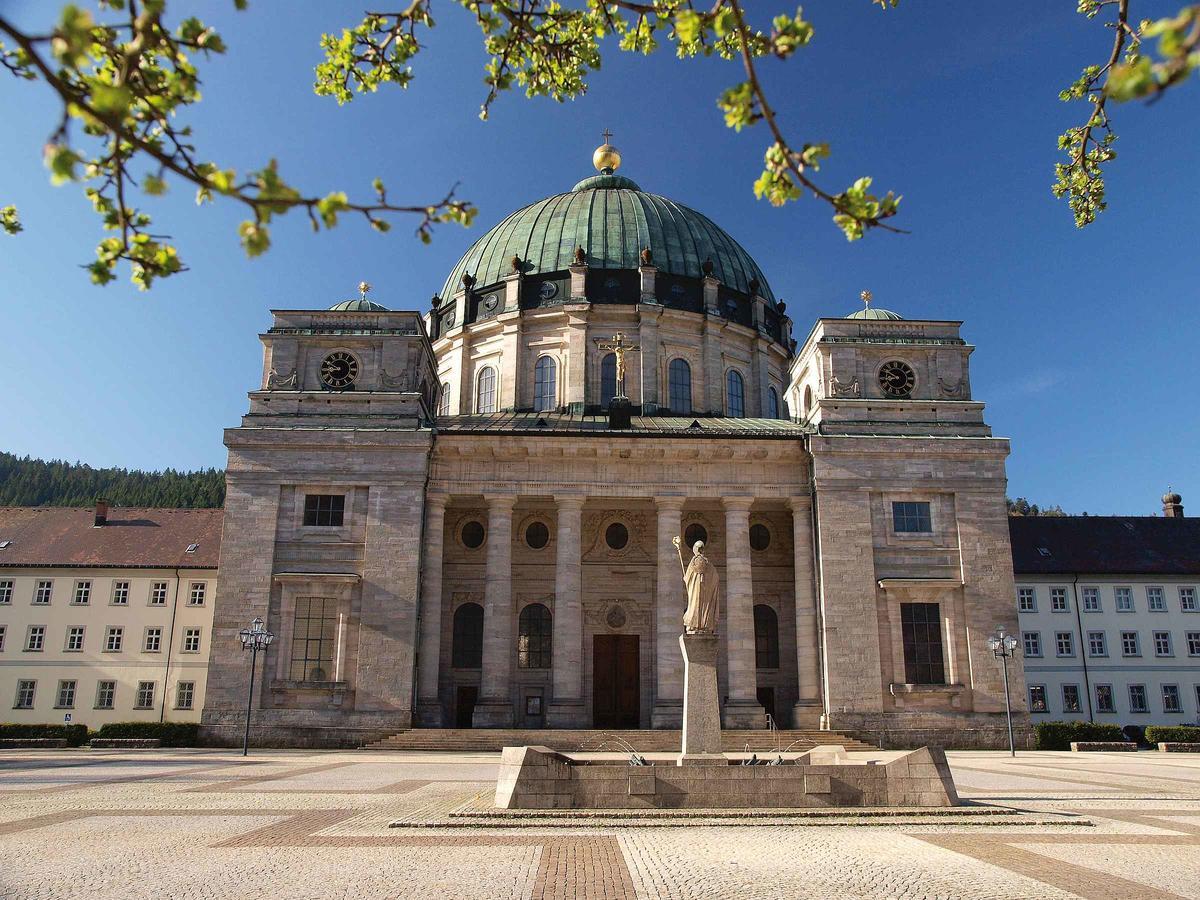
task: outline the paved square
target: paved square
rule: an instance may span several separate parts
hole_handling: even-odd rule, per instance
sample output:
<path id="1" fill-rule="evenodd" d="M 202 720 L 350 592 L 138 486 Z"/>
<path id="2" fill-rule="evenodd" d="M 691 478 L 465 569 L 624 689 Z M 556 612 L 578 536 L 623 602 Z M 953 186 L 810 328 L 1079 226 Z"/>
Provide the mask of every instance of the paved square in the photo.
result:
<path id="1" fill-rule="evenodd" d="M 584 822 L 566 829 L 527 821 L 501 827 L 461 820 L 450 828 L 452 811 L 478 806 L 493 786 L 499 754 L 263 751 L 245 760 L 226 750 L 132 751 L 0 751 L 0 898 L 239 898 L 267 893 L 276 897 L 600 898 L 967 897 L 1200 898 L 1200 758 L 1183 755 L 1028 753 L 955 752 L 948 754 L 963 799 L 1024 814 L 931 821 L 910 817 L 851 825 L 837 819 L 748 825 L 696 818 L 667 827 L 617 826 Z"/>

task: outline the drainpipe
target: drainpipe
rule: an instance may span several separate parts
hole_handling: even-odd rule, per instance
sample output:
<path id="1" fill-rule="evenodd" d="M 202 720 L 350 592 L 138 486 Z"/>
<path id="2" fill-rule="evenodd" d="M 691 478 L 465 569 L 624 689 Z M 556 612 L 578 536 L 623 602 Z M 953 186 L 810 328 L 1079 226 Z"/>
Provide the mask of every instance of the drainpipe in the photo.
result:
<path id="1" fill-rule="evenodd" d="M 1082 662 L 1082 667 L 1089 719 L 1089 722 L 1095 723 L 1087 662 L 1087 653 L 1088 647 L 1083 630 L 1078 592 L 1079 573 L 1076 573 L 1072 585 L 1072 592 L 1080 638 L 1080 658 Z"/>
<path id="2" fill-rule="evenodd" d="M 170 622 L 164 672 L 164 683 L 160 708 L 160 723 L 165 722 L 165 706 L 168 693 L 169 675 L 173 645 L 174 632 L 181 582 L 180 568 L 175 567 L 175 586 L 174 597 Z"/>
<path id="3" fill-rule="evenodd" d="M 806 447 L 810 473 L 811 522 L 811 539 L 814 564 L 813 569 L 818 636 L 818 669 L 821 674 L 821 681 L 819 688 L 822 707 L 822 719 L 827 728 L 829 723 L 829 700 L 826 688 L 828 681 L 826 642 L 826 633 L 824 625 L 824 607 L 821 546 L 819 528 L 818 500 L 815 484 L 811 477 L 814 472 L 813 455 Z"/>

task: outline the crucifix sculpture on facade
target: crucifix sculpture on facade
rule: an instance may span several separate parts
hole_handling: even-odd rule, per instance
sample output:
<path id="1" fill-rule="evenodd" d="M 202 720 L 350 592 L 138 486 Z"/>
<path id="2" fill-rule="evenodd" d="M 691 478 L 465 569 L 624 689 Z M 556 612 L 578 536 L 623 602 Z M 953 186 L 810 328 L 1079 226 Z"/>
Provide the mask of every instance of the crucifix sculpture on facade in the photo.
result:
<path id="1" fill-rule="evenodd" d="M 610 351 L 614 353 L 616 361 L 616 398 L 628 399 L 625 389 L 625 382 L 626 364 L 625 357 L 627 353 L 640 352 L 640 345 L 625 343 L 625 335 L 619 332 L 613 335 L 612 341 L 600 342 L 598 346 L 601 351 Z"/>

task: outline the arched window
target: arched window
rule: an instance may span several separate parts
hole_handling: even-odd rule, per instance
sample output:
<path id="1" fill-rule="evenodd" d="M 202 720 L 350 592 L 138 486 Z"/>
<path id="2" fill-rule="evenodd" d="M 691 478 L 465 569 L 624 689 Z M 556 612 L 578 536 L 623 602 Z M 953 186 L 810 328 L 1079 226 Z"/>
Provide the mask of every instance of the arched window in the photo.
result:
<path id="1" fill-rule="evenodd" d="M 477 603 L 465 603 L 456 609 L 453 620 L 452 651 L 452 667 L 457 668 L 477 669 L 482 667 L 484 609 Z"/>
<path id="2" fill-rule="evenodd" d="M 480 371 L 477 380 L 475 411 L 477 414 L 496 413 L 496 373 L 494 368 L 487 366 Z"/>
<path id="3" fill-rule="evenodd" d="M 534 603 L 524 607 L 519 615 L 518 668 L 529 669 L 547 669 L 551 667 L 552 644 L 552 615 L 544 604 Z"/>
<path id="4" fill-rule="evenodd" d="M 812 411 L 813 399 L 811 386 L 806 385 L 804 389 L 802 407 L 802 414 L 804 417 L 808 417 Z"/>
<path id="5" fill-rule="evenodd" d="M 678 358 L 671 361 L 668 371 L 669 401 L 670 412 L 680 415 L 689 415 L 692 411 L 691 376 L 690 366 L 684 359 Z"/>
<path id="6" fill-rule="evenodd" d="M 602 357 L 600 371 L 600 402 L 602 407 L 607 409 L 617 392 L 616 354 L 610 353 Z"/>
<path id="7" fill-rule="evenodd" d="M 753 611 L 755 641 L 756 669 L 779 669 L 779 644 L 778 621 L 775 611 L 769 605 L 759 604 L 754 606 Z"/>
<path id="8" fill-rule="evenodd" d="M 744 398 L 744 382 L 740 372 L 731 368 L 727 374 L 727 391 L 726 414 L 731 417 L 744 417 L 745 413 Z"/>
<path id="9" fill-rule="evenodd" d="M 534 410 L 539 412 L 554 410 L 557 406 L 556 371 L 556 364 L 553 358 L 549 356 L 542 356 L 537 361 L 535 368 L 535 383 Z"/>
<path id="10" fill-rule="evenodd" d="M 450 405 L 450 387 L 449 383 L 443 383 L 440 389 L 440 393 L 438 403 L 437 415 L 442 416 L 449 415 Z"/>
<path id="11" fill-rule="evenodd" d="M 773 419 L 779 418 L 779 397 L 775 387 L 769 387 L 768 392 L 768 402 L 767 417 Z"/>

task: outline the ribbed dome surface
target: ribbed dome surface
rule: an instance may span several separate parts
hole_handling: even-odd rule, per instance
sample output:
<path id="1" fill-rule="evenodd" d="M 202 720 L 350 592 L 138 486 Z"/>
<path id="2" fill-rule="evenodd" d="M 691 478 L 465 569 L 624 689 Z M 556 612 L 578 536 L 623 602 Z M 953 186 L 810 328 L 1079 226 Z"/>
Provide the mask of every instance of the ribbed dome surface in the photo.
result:
<path id="1" fill-rule="evenodd" d="M 386 307 L 364 298 L 355 298 L 340 302 L 330 307 L 330 311 L 345 311 L 364 312 L 389 311 Z"/>
<path id="2" fill-rule="evenodd" d="M 701 265 L 711 257 L 714 275 L 729 288 L 749 294 L 750 281 L 758 279 L 758 294 L 771 301 L 775 299 L 759 267 L 739 244 L 706 216 L 664 197 L 642 191 L 635 182 L 621 175 L 599 175 L 582 180 L 572 191 L 552 196 L 515 211 L 475 242 L 452 271 L 440 295 L 444 300 L 460 290 L 463 273 L 472 275 L 480 287 L 491 284 L 512 273 L 511 259 L 515 255 L 522 258 L 527 276 L 565 270 L 572 264 L 576 246 L 584 248 L 588 266 L 598 269 L 637 269 L 640 264 L 640 251 L 649 247 L 655 266 L 664 273 L 701 278 Z"/>
<path id="3" fill-rule="evenodd" d="M 881 308 L 870 307 L 858 310 L 845 317 L 849 319 L 895 320 L 901 320 L 904 318 L 897 313 Z"/>

